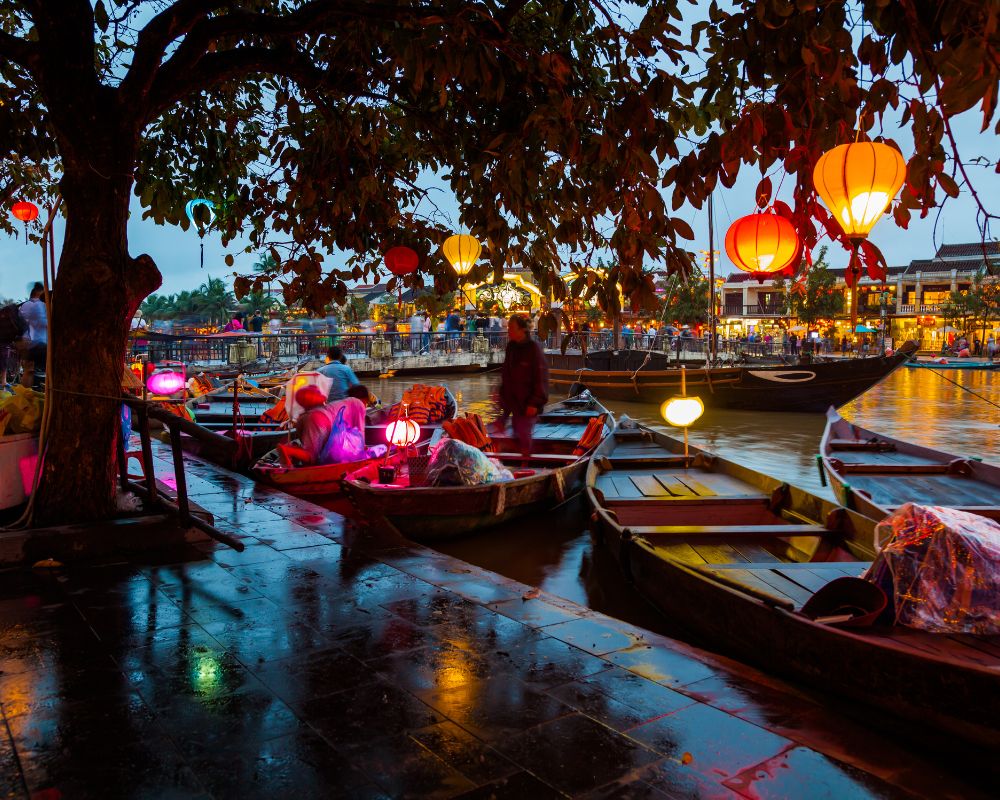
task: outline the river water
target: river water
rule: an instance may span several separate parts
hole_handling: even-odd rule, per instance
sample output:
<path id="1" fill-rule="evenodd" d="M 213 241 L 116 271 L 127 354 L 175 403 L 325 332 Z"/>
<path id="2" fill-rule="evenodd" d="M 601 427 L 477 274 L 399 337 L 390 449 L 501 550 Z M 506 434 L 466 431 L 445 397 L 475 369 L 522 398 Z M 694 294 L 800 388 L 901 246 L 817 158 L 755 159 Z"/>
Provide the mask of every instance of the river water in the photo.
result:
<path id="1" fill-rule="evenodd" d="M 532 519 L 522 519 L 489 532 L 437 544 L 438 550 L 594 609 L 665 634 L 676 635 L 680 632 L 644 603 L 620 575 L 616 564 L 600 548 L 594 549 L 588 529 L 589 512 L 582 500 Z M 936 371 L 903 367 L 880 384 L 841 409 L 843 416 L 868 428 L 953 453 L 1000 462 L 1000 374 L 980 371 Z M 772 413 L 709 409 L 690 431 L 691 441 L 719 454 L 832 499 L 829 490 L 821 485 L 815 459 L 824 425 L 822 414 Z M 421 377 L 421 381 L 447 383 L 459 402 L 460 411 L 474 411 L 489 419 L 496 412 L 491 396 L 498 382 L 497 372 L 463 376 Z M 618 417 L 623 414 L 669 431 L 653 406 L 635 403 L 606 402 Z M 414 378 L 396 377 L 368 383 L 384 401 L 397 399 Z"/>

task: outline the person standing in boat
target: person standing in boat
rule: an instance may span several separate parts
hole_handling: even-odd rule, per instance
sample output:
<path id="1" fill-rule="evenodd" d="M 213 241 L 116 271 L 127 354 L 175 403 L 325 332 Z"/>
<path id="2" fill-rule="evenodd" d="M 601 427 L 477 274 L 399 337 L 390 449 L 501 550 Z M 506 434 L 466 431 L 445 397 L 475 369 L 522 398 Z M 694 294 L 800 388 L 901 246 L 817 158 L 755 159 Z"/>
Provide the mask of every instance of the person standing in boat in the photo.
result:
<path id="1" fill-rule="evenodd" d="M 548 368 L 544 352 L 539 342 L 531 337 L 530 324 L 526 318 L 519 314 L 514 314 L 508 320 L 508 338 L 498 394 L 501 415 L 495 424 L 496 432 L 505 431 L 507 418 L 511 418 L 513 432 L 518 441 L 521 454 L 526 457 L 531 454 L 533 428 L 538 415 L 542 412 L 548 399 Z"/>

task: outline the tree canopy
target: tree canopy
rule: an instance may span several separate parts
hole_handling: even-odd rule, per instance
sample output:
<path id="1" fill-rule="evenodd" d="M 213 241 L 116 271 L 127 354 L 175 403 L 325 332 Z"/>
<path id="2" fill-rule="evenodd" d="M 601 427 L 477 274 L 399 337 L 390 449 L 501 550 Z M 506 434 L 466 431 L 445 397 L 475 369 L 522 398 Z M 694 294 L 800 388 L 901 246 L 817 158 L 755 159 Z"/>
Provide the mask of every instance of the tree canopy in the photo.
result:
<path id="1" fill-rule="evenodd" d="M 741 168 L 760 170 L 759 199 L 795 221 L 808 253 L 821 235 L 844 239 L 812 189 L 812 167 L 825 150 L 859 136 L 880 136 L 899 122 L 914 132 L 907 182 L 892 212 L 898 225 L 971 186 L 951 133 L 949 117 L 979 105 L 987 128 L 996 118 L 999 4 L 967 0 L 740 0 L 724 6 L 665 0 L 543 2 L 524 0 L 8 0 L 0 6 L 0 200 L 26 199 L 49 205 L 58 192 L 67 221 L 51 315 L 52 383 L 58 393 L 38 503 L 53 518 L 100 516 L 111 508 L 116 410 L 73 394 L 86 384 L 97 398 L 115 396 L 132 313 L 162 282 L 152 258 L 128 253 L 129 201 L 136 195 L 149 219 L 188 228 L 185 204 L 196 197 L 214 202 L 214 230 L 227 242 L 241 235 L 274 259 L 274 273 L 241 275 L 234 286 L 241 296 L 277 279 L 286 300 L 317 310 L 346 297 L 346 280 L 369 276 L 387 246 L 406 244 L 422 255 L 422 271 L 406 282 L 450 292 L 459 279 L 437 250 L 454 225 L 484 243 L 484 257 L 471 276 L 474 281 L 516 265 L 530 268 L 543 292 L 565 295 L 560 269 L 575 268 L 574 292 L 587 293 L 615 312 L 621 291 L 635 306 L 655 303 L 650 265 L 678 274 L 691 271 L 690 226 L 674 214 L 686 204 L 699 208 L 717 185 L 731 186 Z M 440 184 L 459 201 L 460 219 L 447 222 L 435 203 Z M 861 253 L 871 275 L 878 276 L 882 256 L 866 242 Z M 614 265 L 599 277 L 585 268 L 603 251 Z M 786 172 L 793 182 L 790 205 L 776 200 Z M 13 232 L 11 217 L 0 213 L 0 228 Z M 994 215 L 980 204 L 983 227 Z"/>
<path id="2" fill-rule="evenodd" d="M 642 301 L 652 302 L 651 284 L 641 267 L 656 260 L 674 272 L 690 268 L 689 227 L 671 214 L 687 202 L 698 208 L 717 184 L 732 185 L 741 166 L 751 165 L 764 175 L 757 194 L 765 204 L 776 196 L 774 171 L 793 176 L 791 215 L 809 250 L 821 234 L 844 238 L 812 190 L 811 167 L 825 149 L 854 138 L 856 128 L 878 137 L 892 112 L 915 133 L 908 180 L 893 213 L 901 226 L 965 184 L 965 168 L 954 156 L 947 117 L 980 104 L 985 126 L 996 116 L 998 4 L 959 0 L 741 1 L 728 10 L 713 1 L 704 20 L 678 0 L 642 0 L 627 7 L 602 3 L 261 1 L 232 2 L 68 0 L 58 4 L 16 0 L 0 10 L 0 183 L 5 197 L 51 198 L 65 158 L 86 144 L 66 131 L 83 116 L 121 118 L 140 133 L 133 185 L 149 219 L 188 227 L 184 204 L 194 197 L 211 198 L 218 208 L 217 230 L 226 241 L 244 233 L 255 247 L 269 247 L 287 298 L 317 308 L 344 297 L 345 279 L 366 277 L 388 245 L 406 243 L 422 253 L 424 273 L 407 281 L 454 289 L 455 277 L 436 250 L 449 228 L 435 211 L 431 175 L 442 179 L 461 205 L 460 225 L 486 243 L 480 274 L 517 265 L 531 268 L 543 287 L 562 291 L 553 274 L 606 248 L 615 251 L 613 280 Z M 237 281 L 238 295 L 262 284 L 256 272 Z M 327 268 L 332 254 L 349 256 L 348 269 Z M 866 246 L 869 267 L 876 272 L 880 255 Z M 115 165 L 91 163 L 97 175 Z"/>

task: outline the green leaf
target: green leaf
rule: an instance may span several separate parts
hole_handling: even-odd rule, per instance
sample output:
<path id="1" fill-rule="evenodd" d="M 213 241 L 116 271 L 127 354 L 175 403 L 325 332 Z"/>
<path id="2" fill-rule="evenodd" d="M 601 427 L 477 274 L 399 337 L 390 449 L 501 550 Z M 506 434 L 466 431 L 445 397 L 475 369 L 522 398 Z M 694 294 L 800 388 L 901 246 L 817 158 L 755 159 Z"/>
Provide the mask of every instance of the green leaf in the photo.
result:
<path id="1" fill-rule="evenodd" d="M 97 1 L 94 7 L 94 15 L 95 23 L 102 32 L 107 32 L 109 25 L 109 18 L 103 0 L 97 0 Z"/>

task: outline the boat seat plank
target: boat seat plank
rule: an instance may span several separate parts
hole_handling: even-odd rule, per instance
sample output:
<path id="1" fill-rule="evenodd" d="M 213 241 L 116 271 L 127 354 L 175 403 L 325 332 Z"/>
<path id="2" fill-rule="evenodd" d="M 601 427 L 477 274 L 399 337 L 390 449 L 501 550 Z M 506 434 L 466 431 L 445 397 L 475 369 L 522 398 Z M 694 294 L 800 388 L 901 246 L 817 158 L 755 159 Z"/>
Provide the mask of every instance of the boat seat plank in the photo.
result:
<path id="1" fill-rule="evenodd" d="M 638 466 L 661 466 L 665 468 L 673 466 L 683 466 L 686 460 L 683 456 L 670 456 L 660 452 L 651 455 L 635 454 L 619 454 L 616 450 L 614 453 L 606 457 L 613 464 L 634 464 Z"/>
<path id="2" fill-rule="evenodd" d="M 615 486 L 617 491 L 617 495 L 620 500 L 630 500 L 642 498 L 643 496 L 641 492 L 627 476 L 615 475 L 610 475 L 611 479 Z"/>
<path id="3" fill-rule="evenodd" d="M 672 496 L 677 497 L 689 497 L 693 498 L 699 495 L 677 478 L 673 476 L 662 474 L 657 474 L 650 477 Z"/>
<path id="4" fill-rule="evenodd" d="M 824 526 L 805 524 L 777 524 L 773 525 L 745 525 L 695 526 L 691 525 L 673 526 L 637 526 L 628 528 L 636 535 L 649 536 L 676 536 L 695 537 L 706 536 L 710 537 L 723 536 L 821 536 L 834 533 Z"/>
<path id="5" fill-rule="evenodd" d="M 597 489 L 603 494 L 605 500 L 618 497 L 618 490 L 613 480 L 611 475 L 607 474 L 597 476 L 595 484 Z"/>
<path id="6" fill-rule="evenodd" d="M 855 489 L 863 491 L 870 495 L 873 501 L 881 505 L 897 506 L 910 501 L 933 505 L 964 506 L 982 506 L 991 507 L 997 505 L 997 487 L 978 481 L 955 475 L 927 476 L 888 476 L 881 478 L 876 475 L 851 475 L 848 483 Z"/>
<path id="7" fill-rule="evenodd" d="M 751 573 L 754 577 L 772 587 L 773 590 L 791 599 L 797 610 L 812 598 L 814 592 L 772 570 L 752 567 L 746 571 Z"/>
<path id="8" fill-rule="evenodd" d="M 764 563 L 773 562 L 777 556 L 766 546 L 769 544 L 773 547 L 775 544 L 785 541 L 780 539 L 769 542 L 765 539 L 755 541 L 730 541 L 731 544 L 747 561 L 755 563 Z"/>
<path id="9" fill-rule="evenodd" d="M 948 635 L 936 634 L 900 626 L 890 628 L 880 629 L 880 633 L 894 642 L 940 658 L 967 663 L 972 662 L 1000 670 L 1000 664 L 995 658 L 974 649 L 963 642 Z"/>
<path id="10" fill-rule="evenodd" d="M 772 570 L 786 579 L 791 581 L 814 593 L 828 584 L 831 579 L 829 575 L 825 575 L 820 572 L 806 569 L 787 569 L 783 567 Z"/>
<path id="11" fill-rule="evenodd" d="M 691 566 L 703 566 L 707 563 L 704 557 L 699 554 L 690 544 L 684 543 L 668 543 L 654 542 L 652 545 L 654 552 L 661 558 L 670 559 Z"/>
<path id="12" fill-rule="evenodd" d="M 678 478 L 677 480 L 690 489 L 695 495 L 702 497 L 710 497 L 717 496 L 717 492 L 713 490 L 700 481 L 690 477 L 685 476 L 684 478 Z"/>
<path id="13" fill-rule="evenodd" d="M 880 439 L 869 440 L 855 439 L 832 438 L 828 442 L 831 449 L 841 451 L 852 451 L 856 450 L 863 451 L 886 452 L 893 452 L 895 448 L 893 444 Z M 889 450 L 883 449 L 887 447 L 893 448 Z"/>
<path id="14" fill-rule="evenodd" d="M 749 561 L 743 558 L 735 548 L 723 542 L 716 542 L 697 540 L 692 540 L 688 542 L 695 551 L 710 565 L 743 561 L 749 565 Z"/>
<path id="15" fill-rule="evenodd" d="M 784 602 L 790 603 L 794 606 L 801 605 L 796 598 L 773 586 L 768 582 L 760 578 L 755 572 L 745 569 L 728 569 L 719 571 L 718 577 L 729 585 L 741 585 L 747 587 L 757 594 L 776 598 Z M 716 576 L 716 565 L 705 565 L 699 569 L 712 577 Z"/>
<path id="16" fill-rule="evenodd" d="M 676 496 L 676 494 L 670 491 L 665 487 L 651 475 L 634 475 L 629 477 L 644 497 L 651 497 Z"/>
<path id="17" fill-rule="evenodd" d="M 678 469 L 657 472 L 657 477 L 670 476 L 685 482 L 689 479 L 695 480 L 719 496 L 737 496 L 741 495 L 754 496 L 761 496 L 761 490 L 753 485 L 732 476 L 695 469 L 687 470 Z"/>
<path id="18" fill-rule="evenodd" d="M 916 466 L 921 465 L 941 464 L 941 461 L 900 452 L 872 452 L 856 451 L 849 454 L 834 456 L 846 464 L 907 464 Z"/>
<path id="19" fill-rule="evenodd" d="M 995 635 L 991 636 L 987 635 L 967 634 L 956 634 L 965 644 L 979 649 L 995 658 L 1000 664 L 1000 636 Z"/>
<path id="20" fill-rule="evenodd" d="M 879 463 L 843 463 L 842 472 L 849 475 L 864 474 L 904 475 L 919 475 L 948 474 L 949 465 L 938 463 L 909 464 Z"/>
<path id="21" fill-rule="evenodd" d="M 665 508 L 677 505 L 703 505 L 707 506 L 724 505 L 756 505 L 768 502 L 770 496 L 762 495 L 750 496 L 739 495 L 735 496 L 717 496 L 708 498 L 692 497 L 680 497 L 666 496 L 654 498 L 647 498 L 639 496 L 624 498 L 613 499 L 607 498 L 608 507 L 620 507 L 624 505 L 649 506 L 661 506 Z M 638 490 L 633 486 L 632 490 L 638 496 Z"/>

